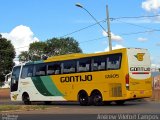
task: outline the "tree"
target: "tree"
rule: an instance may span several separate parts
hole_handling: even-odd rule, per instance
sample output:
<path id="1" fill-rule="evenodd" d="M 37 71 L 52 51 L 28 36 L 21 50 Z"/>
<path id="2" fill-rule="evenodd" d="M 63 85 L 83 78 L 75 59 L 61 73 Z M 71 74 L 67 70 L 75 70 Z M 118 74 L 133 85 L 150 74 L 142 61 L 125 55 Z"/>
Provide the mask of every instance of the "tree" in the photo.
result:
<path id="1" fill-rule="evenodd" d="M 32 62 L 33 61 L 40 60 L 42 56 L 42 55 L 46 54 L 46 51 L 45 50 L 47 46 L 45 42 L 33 42 L 35 43 L 31 43 L 29 49 L 29 53 L 31 57 Z"/>
<path id="2" fill-rule="evenodd" d="M 59 55 L 61 55 L 73 53 L 82 53 L 82 51 L 80 47 L 79 48 L 79 43 L 74 39 L 70 37 L 66 37 L 68 38 L 55 38 L 49 39 L 45 42 L 37 42 L 31 43 L 29 47 L 29 51 L 28 52 L 26 51 L 21 52 L 21 54 L 19 56 L 19 61 L 22 62 L 26 62 L 30 60 L 32 61 L 41 60 L 43 55 L 45 56 L 45 55 L 49 57 Z M 29 58 L 31 59 L 28 59 Z"/>
<path id="3" fill-rule="evenodd" d="M 15 58 L 15 51 L 14 47 L 11 43 L 11 41 L 7 40 L 8 39 L 2 37 L 2 35 L 0 35 L 0 80 L 3 81 L 5 80 L 5 75 L 9 73 L 10 71 L 11 73 L 12 68 L 14 65 L 13 59 Z"/>
<path id="4" fill-rule="evenodd" d="M 82 53 L 82 51 L 80 47 L 79 48 L 79 43 L 74 39 L 70 37 L 66 37 L 68 38 L 54 38 L 47 40 L 46 45 L 47 43 L 47 46 L 46 51 L 48 56 L 52 56 L 61 55 L 73 53 Z"/>
<path id="5" fill-rule="evenodd" d="M 31 60 L 32 61 L 36 61 L 41 59 L 41 56 L 45 54 L 46 44 L 45 42 L 33 42 L 35 43 L 31 43 L 29 47 L 29 51 L 22 51 L 19 56 L 19 61 L 22 62 L 26 62 Z"/>
<path id="6" fill-rule="evenodd" d="M 29 52 L 27 51 L 22 51 L 18 57 L 19 58 L 19 62 L 26 62 L 30 60 Z"/>

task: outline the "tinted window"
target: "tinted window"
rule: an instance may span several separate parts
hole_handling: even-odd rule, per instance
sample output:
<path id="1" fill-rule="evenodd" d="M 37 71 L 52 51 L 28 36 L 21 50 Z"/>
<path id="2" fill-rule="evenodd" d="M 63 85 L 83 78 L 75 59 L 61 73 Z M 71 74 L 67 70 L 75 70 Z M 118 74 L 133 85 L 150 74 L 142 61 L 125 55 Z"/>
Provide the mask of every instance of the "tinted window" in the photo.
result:
<path id="1" fill-rule="evenodd" d="M 61 64 L 59 63 L 49 63 L 47 69 L 47 75 L 60 74 L 61 72 Z"/>
<path id="2" fill-rule="evenodd" d="M 96 71 L 105 70 L 106 68 L 106 57 L 104 56 L 98 56 L 100 57 L 95 57 L 91 60 L 93 60 L 92 63 L 92 71 Z"/>
<path id="3" fill-rule="evenodd" d="M 91 59 L 87 58 L 83 58 L 85 59 L 79 59 L 77 62 L 77 71 L 80 72 L 84 72 L 91 71 Z"/>
<path id="4" fill-rule="evenodd" d="M 14 80 L 18 81 L 19 79 L 20 70 L 20 66 L 16 67 L 14 67 L 13 70 L 12 74 L 12 78 L 14 78 Z"/>
<path id="5" fill-rule="evenodd" d="M 75 73 L 76 71 L 76 62 L 73 60 L 69 61 L 64 61 L 63 64 L 63 72 L 64 74 L 69 73 Z"/>
<path id="6" fill-rule="evenodd" d="M 35 75 L 38 76 L 42 76 L 46 75 L 46 65 L 44 64 L 37 64 L 35 67 Z"/>
<path id="7" fill-rule="evenodd" d="M 107 69 L 110 70 L 115 70 L 120 69 L 121 62 L 122 54 L 114 54 L 112 55 L 108 55 L 107 58 Z"/>
<path id="8" fill-rule="evenodd" d="M 33 75 L 33 64 L 32 66 L 30 65 L 26 65 L 28 66 L 23 66 L 21 76 L 21 78 L 25 79 L 27 77 L 32 77 Z"/>
<path id="9" fill-rule="evenodd" d="M 15 67 L 13 69 L 11 80 L 11 93 L 13 91 L 17 91 L 18 87 L 19 76 L 21 67 L 19 66 Z"/>

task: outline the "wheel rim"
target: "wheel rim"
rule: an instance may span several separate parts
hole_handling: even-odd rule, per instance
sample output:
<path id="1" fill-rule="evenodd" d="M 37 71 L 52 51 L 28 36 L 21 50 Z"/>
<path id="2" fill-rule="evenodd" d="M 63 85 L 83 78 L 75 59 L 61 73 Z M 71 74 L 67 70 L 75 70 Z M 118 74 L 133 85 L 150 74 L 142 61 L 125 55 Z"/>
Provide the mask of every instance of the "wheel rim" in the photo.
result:
<path id="1" fill-rule="evenodd" d="M 96 95 L 94 99 L 94 102 L 97 103 L 101 103 L 102 101 L 102 100 L 101 96 L 97 95 Z"/>
<path id="2" fill-rule="evenodd" d="M 94 98 L 93 99 L 94 105 L 102 105 L 102 96 L 99 94 L 93 96 Z"/>
<path id="3" fill-rule="evenodd" d="M 80 95 L 79 96 L 79 101 L 81 105 L 87 105 L 88 101 L 88 100 L 87 96 L 86 96 L 82 94 Z"/>

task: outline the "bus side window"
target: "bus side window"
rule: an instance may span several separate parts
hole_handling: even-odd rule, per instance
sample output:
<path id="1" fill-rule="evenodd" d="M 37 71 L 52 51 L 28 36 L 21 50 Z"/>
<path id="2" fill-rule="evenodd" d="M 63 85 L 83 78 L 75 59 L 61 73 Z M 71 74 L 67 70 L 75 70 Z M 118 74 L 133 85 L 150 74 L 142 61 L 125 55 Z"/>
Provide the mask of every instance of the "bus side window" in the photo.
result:
<path id="1" fill-rule="evenodd" d="M 71 73 L 75 73 L 76 71 L 76 62 L 73 60 L 69 60 L 71 61 L 64 61 L 63 64 L 63 72 L 64 74 Z"/>
<path id="2" fill-rule="evenodd" d="M 56 62 L 54 63 L 49 63 L 47 67 L 47 75 L 49 75 L 60 74 L 61 68 L 61 64 Z"/>
<path id="3" fill-rule="evenodd" d="M 55 71 L 53 65 L 55 64 L 52 63 L 50 64 L 48 64 L 47 71 L 47 75 L 51 75 L 55 74 Z"/>
<path id="4" fill-rule="evenodd" d="M 94 57 L 92 63 L 92 71 L 105 70 L 106 62 L 106 57 L 102 56 L 97 56 L 99 57 Z"/>
<path id="5" fill-rule="evenodd" d="M 59 63 L 54 63 L 53 68 L 55 72 L 55 74 L 60 74 L 61 72 L 61 64 Z"/>
<path id="6" fill-rule="evenodd" d="M 120 69 L 121 62 L 122 54 L 114 54 L 112 55 L 108 55 L 107 58 L 107 69 L 110 70 L 115 70 Z"/>
<path id="7" fill-rule="evenodd" d="M 38 64 L 34 67 L 36 68 L 35 73 L 36 76 L 42 76 L 46 75 L 46 65 L 44 64 Z"/>
<path id="8" fill-rule="evenodd" d="M 91 71 L 91 59 L 87 58 L 83 58 L 85 59 L 79 59 L 77 63 L 78 63 L 77 67 L 78 65 L 78 72 L 87 72 Z"/>

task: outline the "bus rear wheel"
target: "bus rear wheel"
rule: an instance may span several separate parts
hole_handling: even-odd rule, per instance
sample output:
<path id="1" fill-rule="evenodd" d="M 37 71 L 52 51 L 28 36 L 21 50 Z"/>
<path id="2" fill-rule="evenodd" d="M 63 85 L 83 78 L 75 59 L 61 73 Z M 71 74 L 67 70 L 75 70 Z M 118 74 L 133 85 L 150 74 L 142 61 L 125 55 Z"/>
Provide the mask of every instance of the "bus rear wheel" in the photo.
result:
<path id="1" fill-rule="evenodd" d="M 26 93 L 25 92 L 22 96 L 22 99 L 25 105 L 31 105 L 31 102 L 28 94 Z"/>
<path id="2" fill-rule="evenodd" d="M 89 98 L 86 92 L 84 90 L 82 93 L 81 91 L 78 95 L 78 100 L 81 106 L 85 106 L 89 105 Z"/>
<path id="3" fill-rule="evenodd" d="M 99 106 L 103 105 L 103 101 L 101 93 L 98 91 L 94 91 L 96 92 L 93 92 L 91 96 L 92 96 L 92 101 L 95 106 Z"/>

